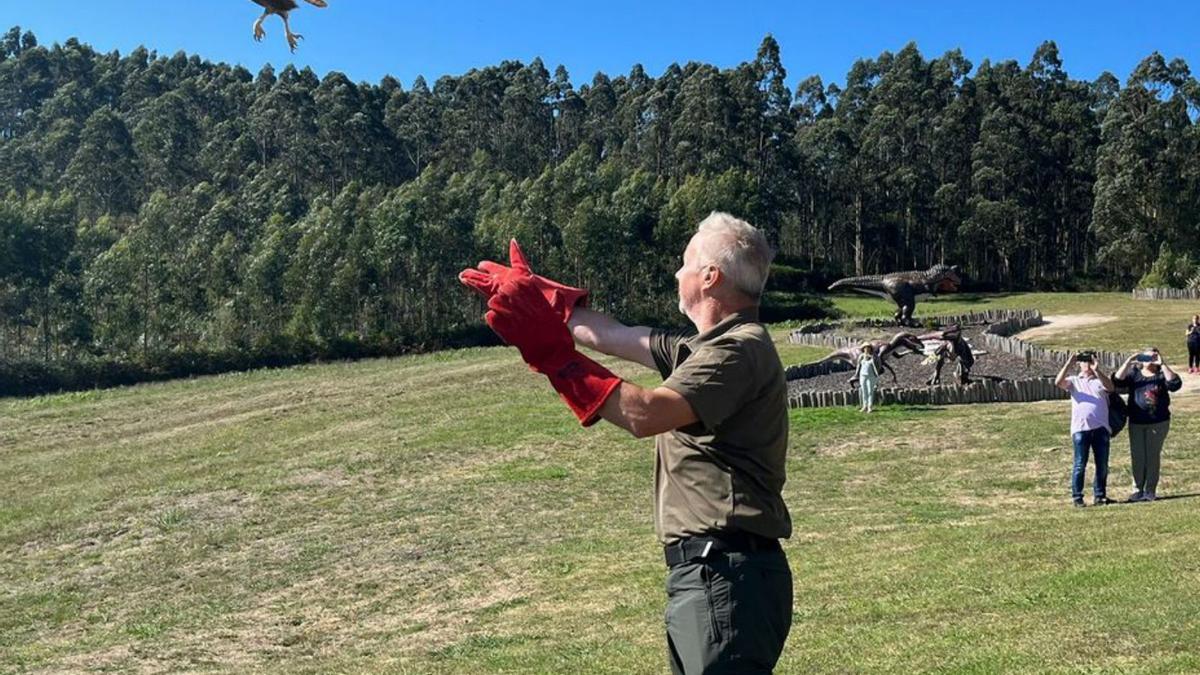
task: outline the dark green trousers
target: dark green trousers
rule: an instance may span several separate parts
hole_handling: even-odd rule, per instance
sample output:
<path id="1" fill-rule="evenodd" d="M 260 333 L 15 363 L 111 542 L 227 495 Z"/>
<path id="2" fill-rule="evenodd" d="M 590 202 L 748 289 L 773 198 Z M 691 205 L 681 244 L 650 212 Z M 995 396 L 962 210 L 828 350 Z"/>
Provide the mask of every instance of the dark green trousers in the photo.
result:
<path id="1" fill-rule="evenodd" d="M 666 614 L 668 654 L 672 672 L 678 675 L 730 673 L 772 673 L 790 630 L 792 614 L 792 576 L 785 553 L 776 551 L 761 551 L 753 553 L 713 553 L 707 559 L 688 562 L 669 568 L 666 584 L 668 599 Z"/>

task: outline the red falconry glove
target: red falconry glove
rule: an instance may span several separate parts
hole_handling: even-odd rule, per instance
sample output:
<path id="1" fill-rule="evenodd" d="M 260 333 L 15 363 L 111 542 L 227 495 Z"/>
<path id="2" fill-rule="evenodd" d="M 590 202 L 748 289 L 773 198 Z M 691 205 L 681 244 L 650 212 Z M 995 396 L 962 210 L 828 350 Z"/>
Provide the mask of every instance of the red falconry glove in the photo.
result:
<path id="1" fill-rule="evenodd" d="M 524 361 L 534 370 L 547 376 L 556 391 L 584 426 L 590 426 L 599 419 L 598 413 L 604 402 L 621 383 L 621 379 L 602 366 L 577 351 L 569 330 L 530 277 L 518 275 L 502 284 L 488 302 L 487 323 L 508 344 L 518 348 Z"/>
<path id="2" fill-rule="evenodd" d="M 588 290 L 571 287 L 532 273 L 531 269 L 516 240 L 512 239 L 510 243 L 510 254 L 511 268 L 492 261 L 481 261 L 477 268 L 468 268 L 459 273 L 459 280 L 486 299 L 490 299 L 497 293 L 504 282 L 516 276 L 531 276 L 535 285 L 564 323 L 568 322 L 575 305 L 587 306 Z"/>

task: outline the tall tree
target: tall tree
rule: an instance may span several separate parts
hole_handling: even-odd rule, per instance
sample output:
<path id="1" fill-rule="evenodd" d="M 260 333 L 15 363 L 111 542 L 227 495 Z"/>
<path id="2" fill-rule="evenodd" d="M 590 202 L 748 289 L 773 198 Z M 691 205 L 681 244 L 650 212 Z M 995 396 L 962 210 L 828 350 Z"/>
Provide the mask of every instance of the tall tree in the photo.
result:
<path id="1" fill-rule="evenodd" d="M 95 216 L 106 213 L 127 213 L 136 210 L 140 191 L 140 169 L 131 134 L 120 116 L 110 106 L 103 106 L 89 117 L 81 133 L 79 146 L 67 169 L 64 180 L 78 198 L 85 213 Z"/>

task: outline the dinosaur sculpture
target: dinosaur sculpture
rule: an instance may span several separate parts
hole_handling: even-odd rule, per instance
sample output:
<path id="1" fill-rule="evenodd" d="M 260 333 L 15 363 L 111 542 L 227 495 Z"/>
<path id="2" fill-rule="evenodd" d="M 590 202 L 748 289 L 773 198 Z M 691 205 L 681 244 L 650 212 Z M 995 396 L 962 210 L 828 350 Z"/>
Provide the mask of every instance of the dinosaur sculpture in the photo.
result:
<path id="1" fill-rule="evenodd" d="M 254 39 L 260 42 L 265 35 L 262 25 L 265 19 L 272 14 L 280 16 L 284 24 L 286 38 L 292 52 L 296 52 L 298 41 L 304 37 L 299 34 L 292 33 L 290 29 L 288 15 L 291 11 L 297 9 L 299 4 L 294 0 L 252 0 L 264 8 L 264 12 L 254 24 Z M 308 3 L 318 7 L 327 7 L 326 0 L 307 0 Z"/>
<path id="2" fill-rule="evenodd" d="M 916 326 L 912 318 L 917 298 L 931 296 L 941 293 L 956 292 L 962 284 L 958 266 L 950 266 L 938 264 L 925 271 L 909 271 L 878 275 L 845 278 L 837 281 L 829 287 L 830 291 L 843 288 L 862 293 L 888 298 L 895 302 L 898 308 L 894 317 L 899 326 Z"/>
<path id="3" fill-rule="evenodd" d="M 917 336 L 919 340 L 936 340 L 941 342 L 932 354 L 936 359 L 935 373 L 926 383 L 930 385 L 940 384 L 941 371 L 944 365 L 951 360 L 956 361 L 955 374 L 959 384 L 965 385 L 970 383 L 970 371 L 976 361 L 970 346 L 962 335 L 960 327 L 956 325 L 951 325 L 941 330 Z"/>
<path id="4" fill-rule="evenodd" d="M 919 354 L 923 352 L 923 344 L 917 336 L 906 332 L 896 333 L 890 340 L 877 340 L 869 342 L 874 346 L 876 364 L 879 370 L 885 370 L 891 373 L 893 384 L 897 383 L 897 376 L 894 370 L 885 362 L 885 357 L 890 354 L 895 358 L 899 358 L 910 352 Z M 825 357 L 808 365 L 813 365 L 838 361 L 844 362 L 853 367 L 857 364 L 861 349 L 857 347 L 847 347 L 837 350 Z M 848 383 L 853 386 L 857 381 L 857 374 L 849 378 Z"/>

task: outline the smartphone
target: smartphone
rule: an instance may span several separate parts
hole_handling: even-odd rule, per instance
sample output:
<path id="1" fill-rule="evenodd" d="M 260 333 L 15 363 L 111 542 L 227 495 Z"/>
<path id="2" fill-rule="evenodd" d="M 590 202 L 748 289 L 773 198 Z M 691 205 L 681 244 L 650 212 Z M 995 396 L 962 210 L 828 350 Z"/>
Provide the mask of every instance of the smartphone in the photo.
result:
<path id="1" fill-rule="evenodd" d="M 1154 361 L 1155 359 L 1154 355 L 1142 353 L 1135 356 L 1135 360 L 1142 363 L 1148 363 Z"/>

